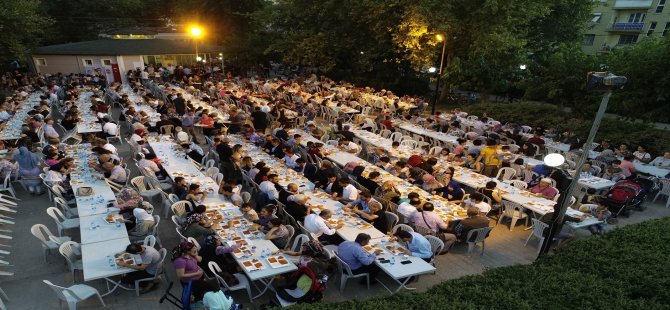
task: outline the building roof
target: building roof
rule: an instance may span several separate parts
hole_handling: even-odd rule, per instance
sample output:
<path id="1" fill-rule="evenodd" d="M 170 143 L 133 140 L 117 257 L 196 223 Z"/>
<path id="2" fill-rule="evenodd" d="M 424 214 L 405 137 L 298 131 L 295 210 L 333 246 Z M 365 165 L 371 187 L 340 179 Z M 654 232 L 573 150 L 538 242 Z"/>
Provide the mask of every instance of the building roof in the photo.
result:
<path id="1" fill-rule="evenodd" d="M 98 55 L 107 56 L 130 55 L 153 55 L 176 54 L 195 54 L 195 46 L 193 42 L 180 40 L 146 39 L 126 40 L 100 39 L 102 40 L 87 41 L 72 43 L 61 44 L 39 47 L 33 50 L 32 54 L 45 55 Z M 222 47 L 213 45 L 202 44 L 198 44 L 198 52 L 206 53 L 209 52 L 218 52 L 222 51 Z"/>

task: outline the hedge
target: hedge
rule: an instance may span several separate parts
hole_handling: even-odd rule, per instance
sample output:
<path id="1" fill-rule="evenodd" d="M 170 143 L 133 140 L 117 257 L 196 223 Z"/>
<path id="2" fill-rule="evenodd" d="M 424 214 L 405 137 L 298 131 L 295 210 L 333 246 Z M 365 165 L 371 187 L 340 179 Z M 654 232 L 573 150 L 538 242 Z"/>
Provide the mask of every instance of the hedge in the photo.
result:
<path id="1" fill-rule="evenodd" d="M 521 102 L 509 104 L 501 103 L 490 103 L 486 102 L 459 106 L 462 110 L 474 115 L 480 116 L 485 112 L 501 122 L 513 122 L 534 127 L 556 128 L 562 131 L 570 129 L 574 131 L 585 140 L 590 130 L 595 112 L 591 114 L 581 114 L 565 112 L 555 105 L 545 103 Z M 609 117 L 603 119 L 596 137 L 598 143 L 604 139 L 608 139 L 616 146 L 621 143 L 626 143 L 634 147 L 641 144 L 654 156 L 660 156 L 666 151 L 670 151 L 670 131 L 653 128 L 645 123 L 634 123 Z M 457 106 L 448 106 L 449 111 Z"/>
<path id="2" fill-rule="evenodd" d="M 355 300 L 337 303 L 323 303 L 294 305 L 292 309 L 461 309 L 668 309 L 670 305 L 670 237 L 670 218 L 662 218 L 613 230 L 605 236 L 588 238 L 577 241 L 553 255 L 538 260 L 530 265 L 521 265 L 491 269 L 480 275 L 469 276 L 441 283 L 422 293 L 401 293 L 390 296 L 377 297 L 363 301 Z M 448 265 L 439 269 L 449 269 Z"/>

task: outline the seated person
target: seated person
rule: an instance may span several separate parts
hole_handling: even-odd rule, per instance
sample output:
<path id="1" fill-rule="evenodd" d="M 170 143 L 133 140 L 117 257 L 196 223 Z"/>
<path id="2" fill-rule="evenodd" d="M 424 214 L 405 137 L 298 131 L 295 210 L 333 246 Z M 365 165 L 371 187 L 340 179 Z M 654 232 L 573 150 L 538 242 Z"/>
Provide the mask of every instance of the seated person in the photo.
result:
<path id="1" fill-rule="evenodd" d="M 449 201 L 455 203 L 459 203 L 463 200 L 464 196 L 464 192 L 460 186 L 456 181 L 450 181 L 446 186 L 440 189 L 436 190 L 438 194 Z"/>
<path id="2" fill-rule="evenodd" d="M 421 201 L 417 193 L 412 192 L 408 194 L 409 201 L 403 202 L 398 205 L 397 211 L 404 219 L 403 223 L 405 224 L 410 223 L 413 217 L 418 211 L 417 209 L 421 206 Z"/>
<path id="3" fill-rule="evenodd" d="M 350 182 L 348 178 L 343 178 L 339 180 L 339 184 L 342 188 L 342 195 L 340 199 L 338 200 L 342 203 L 349 203 L 354 201 L 358 199 L 358 190 L 354 185 L 350 184 Z M 333 196 L 334 199 L 336 199 L 336 196 Z"/>
<path id="4" fill-rule="evenodd" d="M 457 222 L 453 228 L 450 227 L 445 234 L 445 248 L 448 250 L 446 243 L 449 243 L 450 247 L 456 241 L 466 242 L 467 235 L 471 230 L 489 227 L 489 219 L 481 215 L 481 213 L 479 209 L 475 207 L 469 207 L 467 210 L 467 218 L 461 220 Z"/>
<path id="5" fill-rule="evenodd" d="M 290 215 L 297 221 L 304 221 L 305 217 L 311 212 L 311 207 L 306 205 L 307 200 L 310 198 L 302 194 L 298 194 L 294 195 L 288 197 L 285 211 Z"/>
<path id="6" fill-rule="evenodd" d="M 469 207 L 474 207 L 480 210 L 480 215 L 485 216 L 490 212 L 491 208 L 491 207 L 488 203 L 484 202 L 484 195 L 480 193 L 474 193 L 470 195 L 469 199 L 464 202 L 465 205 Z"/>
<path id="7" fill-rule="evenodd" d="M 426 231 L 438 236 L 441 240 L 445 240 L 442 235 L 442 231 L 446 231 L 447 226 L 440 216 L 434 212 L 434 206 L 431 202 L 426 202 L 419 210 L 412 215 L 411 221 L 416 228 L 421 227 Z M 448 250 L 451 244 L 445 244 L 445 249 L 444 251 Z"/>
<path id="8" fill-rule="evenodd" d="M 369 173 L 367 177 L 360 176 L 357 178 L 357 182 L 364 187 L 369 191 L 372 193 L 376 192 L 376 191 L 379 187 L 379 185 L 377 180 L 381 174 L 377 171 L 373 171 Z"/>
<path id="9" fill-rule="evenodd" d="M 553 200 L 558 193 L 558 192 L 555 188 L 551 186 L 552 182 L 551 178 L 542 178 L 539 183 L 530 189 L 530 192 L 536 196 L 545 198 L 546 199 Z"/>
<path id="10" fill-rule="evenodd" d="M 260 213 L 257 220 L 254 222 L 259 225 L 259 229 L 264 232 L 266 232 L 271 229 L 269 222 L 273 219 L 277 218 L 278 217 L 274 214 L 276 209 L 275 205 L 269 204 L 262 207 L 261 208 Z"/>
<path id="11" fill-rule="evenodd" d="M 356 236 L 355 241 L 347 241 L 343 242 L 339 245 L 337 250 L 338 256 L 343 261 L 349 266 L 353 274 L 369 273 L 369 281 L 372 283 L 381 269 L 375 264 L 376 254 L 380 254 L 383 250 L 378 249 L 375 254 L 370 254 L 361 247 L 368 245 L 371 238 L 370 235 L 364 233 L 360 233 Z M 367 284 L 366 278 L 362 278 L 360 282 L 361 286 Z"/>
<path id="12" fill-rule="evenodd" d="M 416 232 L 410 232 L 402 230 L 398 230 L 395 235 L 395 236 L 389 239 L 391 242 L 400 241 L 406 244 L 407 249 L 404 251 L 411 255 L 422 259 L 428 263 L 433 257 L 432 248 L 429 241 L 425 237 L 420 234 Z"/>
<path id="13" fill-rule="evenodd" d="M 482 193 L 485 196 L 489 197 L 491 200 L 493 204 L 498 206 L 501 204 L 502 200 L 502 196 L 499 189 L 495 188 L 497 187 L 497 183 L 494 181 L 490 181 L 486 183 L 485 187 L 478 189 L 478 192 Z"/>
<path id="14" fill-rule="evenodd" d="M 389 230 L 389 224 L 387 220 L 385 212 L 384 212 L 381 204 L 377 200 L 368 202 L 368 211 L 365 211 L 354 208 L 343 207 L 343 211 L 352 212 L 360 216 L 360 217 L 373 224 L 376 229 L 383 233 L 387 233 Z"/>
<path id="15" fill-rule="evenodd" d="M 185 237 L 192 237 L 196 239 L 215 233 L 215 232 L 211 227 L 213 223 L 205 214 L 207 208 L 203 205 L 198 205 L 186 216 L 184 221 L 181 226 L 182 234 Z"/>
<path id="16" fill-rule="evenodd" d="M 368 210 L 369 203 L 374 202 L 378 202 L 371 196 L 373 195 L 369 192 L 365 191 L 359 195 L 359 199 L 355 200 L 350 203 L 347 204 L 343 207 L 348 209 L 353 208 L 357 209 L 362 210 L 369 213 L 369 208 Z"/>
<path id="17" fill-rule="evenodd" d="M 597 219 L 603 223 L 601 223 L 589 226 L 589 230 L 592 234 L 597 235 L 601 235 L 606 233 L 608 229 L 607 221 L 612 215 L 611 211 L 609 211 L 607 206 L 602 203 L 600 199 L 596 199 L 596 205 L 591 207 L 590 209 L 585 212 L 589 214 Z"/>
<path id="18" fill-rule="evenodd" d="M 234 193 L 233 191 L 233 187 L 229 184 L 225 184 L 225 185 L 219 187 L 219 194 L 224 195 L 225 199 L 229 201 L 234 205 L 238 207 L 242 206 L 243 200 L 243 199 L 238 193 Z"/>
<path id="19" fill-rule="evenodd" d="M 258 221 L 259 217 L 257 213 L 253 208 L 253 206 L 249 203 L 243 203 L 240 208 L 240 210 L 242 213 L 243 217 L 249 221 L 254 222 Z"/>
<path id="20" fill-rule="evenodd" d="M 282 224 L 281 220 L 275 217 L 268 222 L 268 226 L 271 228 L 265 233 L 264 239 L 272 241 L 277 248 L 281 249 L 285 248 L 289 241 L 289 232 L 287 228 Z"/>
<path id="21" fill-rule="evenodd" d="M 155 248 L 142 245 L 136 243 L 132 243 L 127 246 L 125 252 L 130 254 L 139 255 L 142 260 L 136 264 L 127 264 L 124 262 L 117 262 L 117 265 L 135 270 L 135 271 L 125 274 L 121 277 L 121 282 L 125 284 L 134 284 L 136 280 L 151 278 L 153 278 L 162 266 L 160 266 L 161 262 L 161 255 Z M 140 282 L 140 293 L 146 293 L 156 286 L 159 283 L 147 281 L 148 282 Z"/>
<path id="22" fill-rule="evenodd" d="M 320 241 L 325 244 L 338 244 L 342 241 L 340 237 L 336 234 L 336 230 L 341 228 L 345 225 L 342 221 L 334 228 L 330 227 L 326 222 L 328 220 L 332 217 L 332 211 L 326 209 L 321 211 L 318 215 L 313 213 L 306 216 L 304 220 L 304 228 Z"/>

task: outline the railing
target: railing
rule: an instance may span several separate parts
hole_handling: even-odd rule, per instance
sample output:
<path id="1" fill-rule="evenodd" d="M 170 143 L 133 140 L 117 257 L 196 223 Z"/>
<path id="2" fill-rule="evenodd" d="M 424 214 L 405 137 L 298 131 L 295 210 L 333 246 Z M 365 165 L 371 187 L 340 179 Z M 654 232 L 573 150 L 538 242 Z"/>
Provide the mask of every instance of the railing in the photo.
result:
<path id="1" fill-rule="evenodd" d="M 638 22 L 640 23 L 613 23 L 611 27 L 608 29 L 611 31 L 630 31 L 637 32 L 642 31 L 644 27 L 644 23 L 642 22 Z"/>

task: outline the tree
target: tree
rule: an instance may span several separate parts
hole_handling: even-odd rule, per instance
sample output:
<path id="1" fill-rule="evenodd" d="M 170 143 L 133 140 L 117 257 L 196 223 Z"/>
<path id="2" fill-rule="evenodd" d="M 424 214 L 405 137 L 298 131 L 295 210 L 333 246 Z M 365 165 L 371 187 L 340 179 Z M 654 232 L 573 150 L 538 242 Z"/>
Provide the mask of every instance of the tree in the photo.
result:
<path id="1" fill-rule="evenodd" d="M 42 10 L 54 20 L 53 26 L 47 29 L 48 36 L 44 43 L 53 44 L 97 39 L 99 33 L 119 28 L 134 26 L 163 26 L 164 22 L 161 18 L 161 11 L 157 10 L 163 3 L 159 0 L 98 0 L 94 1 L 82 0 L 47 0 L 42 2 Z"/>
<path id="2" fill-rule="evenodd" d="M 606 58 L 609 70 L 618 75 L 626 76 L 629 80 L 622 91 L 616 92 L 612 99 L 614 111 L 622 115 L 657 121 L 670 122 L 670 79 L 667 73 L 670 69 L 670 40 L 666 38 L 646 38 L 629 48 L 616 49 Z"/>
<path id="3" fill-rule="evenodd" d="M 30 48 L 35 46 L 39 43 L 43 36 L 43 30 L 50 25 L 51 20 L 40 14 L 39 9 L 40 0 L 23 0 L 21 1 L 0 1 L 0 52 L 0 61 L 4 64 L 14 60 L 19 60 L 24 58 L 25 54 Z"/>

